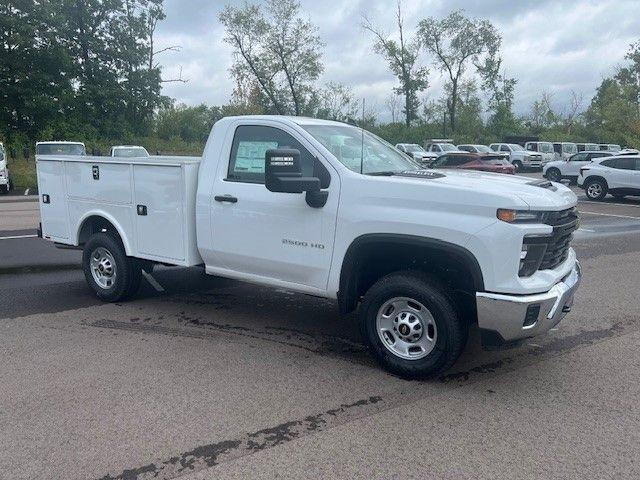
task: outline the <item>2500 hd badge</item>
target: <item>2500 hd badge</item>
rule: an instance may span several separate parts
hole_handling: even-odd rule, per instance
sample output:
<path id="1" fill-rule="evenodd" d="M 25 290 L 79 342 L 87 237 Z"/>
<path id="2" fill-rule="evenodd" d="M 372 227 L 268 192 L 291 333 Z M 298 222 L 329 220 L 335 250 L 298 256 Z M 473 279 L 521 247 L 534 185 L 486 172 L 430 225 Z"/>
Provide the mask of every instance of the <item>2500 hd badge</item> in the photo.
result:
<path id="1" fill-rule="evenodd" d="M 308 247 L 323 250 L 326 248 L 323 244 L 315 243 L 310 243 L 305 241 L 301 241 L 288 239 L 282 239 L 282 243 L 286 245 L 296 246 L 300 247 L 304 247 L 306 248 Z"/>

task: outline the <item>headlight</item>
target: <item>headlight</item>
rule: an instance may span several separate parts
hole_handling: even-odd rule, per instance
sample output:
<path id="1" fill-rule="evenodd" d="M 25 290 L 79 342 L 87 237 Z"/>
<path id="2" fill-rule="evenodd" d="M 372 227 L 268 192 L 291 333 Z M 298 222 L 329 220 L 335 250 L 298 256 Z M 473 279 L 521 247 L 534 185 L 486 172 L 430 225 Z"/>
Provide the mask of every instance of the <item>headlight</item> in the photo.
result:
<path id="1" fill-rule="evenodd" d="M 537 211 L 502 209 L 497 209 L 497 218 L 502 221 L 509 223 L 545 223 L 550 212 Z"/>

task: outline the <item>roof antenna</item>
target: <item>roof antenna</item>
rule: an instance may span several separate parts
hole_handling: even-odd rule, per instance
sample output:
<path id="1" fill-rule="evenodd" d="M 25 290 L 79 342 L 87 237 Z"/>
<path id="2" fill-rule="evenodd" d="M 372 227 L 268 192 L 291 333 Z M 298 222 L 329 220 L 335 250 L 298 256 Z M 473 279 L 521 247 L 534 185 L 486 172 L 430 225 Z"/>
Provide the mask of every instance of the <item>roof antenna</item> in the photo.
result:
<path id="1" fill-rule="evenodd" d="M 362 110 L 361 131 L 361 156 L 360 169 L 360 173 L 363 174 L 363 169 L 364 147 L 364 129 L 363 129 L 365 117 L 365 98 L 363 98 L 362 101 Z"/>

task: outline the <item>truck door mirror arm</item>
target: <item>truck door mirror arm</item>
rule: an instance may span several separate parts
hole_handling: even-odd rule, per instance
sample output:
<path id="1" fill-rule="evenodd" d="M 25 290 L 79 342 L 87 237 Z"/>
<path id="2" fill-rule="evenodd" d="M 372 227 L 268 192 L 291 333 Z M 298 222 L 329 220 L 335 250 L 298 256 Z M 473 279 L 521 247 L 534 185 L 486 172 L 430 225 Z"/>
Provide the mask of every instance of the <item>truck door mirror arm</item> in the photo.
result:
<path id="1" fill-rule="evenodd" d="M 269 149 L 265 154 L 265 185 L 268 190 L 272 192 L 289 193 L 306 193 L 306 201 L 308 205 L 314 208 L 321 208 L 325 205 L 328 198 L 328 192 L 321 189 L 321 182 L 319 178 L 315 177 L 303 177 L 300 162 L 300 152 L 296 149 Z"/>

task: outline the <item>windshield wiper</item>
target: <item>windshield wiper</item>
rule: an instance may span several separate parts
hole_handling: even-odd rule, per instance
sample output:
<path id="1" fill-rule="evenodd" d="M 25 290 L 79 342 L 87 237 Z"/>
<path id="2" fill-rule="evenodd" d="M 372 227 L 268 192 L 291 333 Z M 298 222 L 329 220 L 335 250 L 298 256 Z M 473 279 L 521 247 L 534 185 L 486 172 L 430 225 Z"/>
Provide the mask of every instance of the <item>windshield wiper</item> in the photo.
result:
<path id="1" fill-rule="evenodd" d="M 379 172 L 371 172 L 366 174 L 366 175 L 373 176 L 391 176 L 395 175 L 400 172 L 394 171 L 381 171 Z"/>

